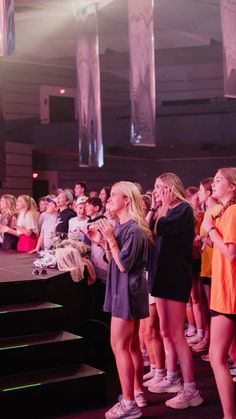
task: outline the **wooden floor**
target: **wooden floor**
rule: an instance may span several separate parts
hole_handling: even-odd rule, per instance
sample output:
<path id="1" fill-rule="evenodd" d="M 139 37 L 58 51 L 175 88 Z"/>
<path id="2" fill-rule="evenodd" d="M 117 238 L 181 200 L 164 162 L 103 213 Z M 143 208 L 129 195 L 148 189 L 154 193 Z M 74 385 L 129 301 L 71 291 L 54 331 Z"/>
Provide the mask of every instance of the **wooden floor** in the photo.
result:
<path id="1" fill-rule="evenodd" d="M 210 364 L 201 360 L 200 355 L 194 354 L 194 359 L 195 375 L 197 386 L 200 391 L 203 398 L 204 398 L 204 402 L 201 406 L 194 408 L 190 408 L 183 410 L 175 410 L 166 407 L 164 403 L 172 395 L 168 394 L 153 394 L 147 391 L 146 392 L 146 397 L 148 401 L 148 406 L 142 409 L 144 419 L 163 419 L 167 418 L 172 419 L 222 419 L 223 415 L 216 388 Z M 72 419 L 100 419 L 104 418 L 104 412 L 116 402 L 116 398 L 120 391 L 117 376 L 114 368 L 114 372 L 112 376 L 111 382 L 108 387 L 111 393 L 111 399 L 108 405 L 95 410 L 79 412 L 74 412 L 70 414 L 58 417 L 57 419 L 63 418 Z"/>

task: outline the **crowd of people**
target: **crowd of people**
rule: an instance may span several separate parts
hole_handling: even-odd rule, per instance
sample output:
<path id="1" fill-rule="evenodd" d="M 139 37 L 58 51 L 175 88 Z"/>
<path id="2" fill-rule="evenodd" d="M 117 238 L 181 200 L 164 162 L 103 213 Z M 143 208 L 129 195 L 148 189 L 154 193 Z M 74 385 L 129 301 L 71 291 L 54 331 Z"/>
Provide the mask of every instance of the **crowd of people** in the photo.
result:
<path id="1" fill-rule="evenodd" d="M 0 201 L 0 245 L 3 250 L 13 250 L 32 253 L 53 247 L 52 236 L 59 235 L 84 242 L 91 245 L 90 257 L 96 276 L 96 310 L 109 316 L 112 349 L 115 357 L 122 392 L 117 403 L 105 413 L 106 419 L 137 418 L 142 416 L 142 408 L 147 405 L 144 388 L 153 393 L 178 393 L 166 401 L 167 406 L 174 409 L 183 409 L 203 404 L 203 396 L 196 387 L 193 363 L 192 352 L 202 353 L 202 359 L 211 363 L 225 419 L 236 419 L 236 412 L 233 381 L 236 381 L 236 167 L 220 168 L 213 178 L 203 179 L 198 185 L 185 188 L 180 178 L 174 173 L 165 173 L 157 177 L 153 188 L 144 193 L 138 183 L 122 181 L 89 193 L 85 182 L 78 181 L 73 189 L 58 189 L 56 194 L 40 198 L 38 204 L 31 196 L 23 195 L 16 197 L 9 194 L 2 195 Z M 144 365 L 149 365 L 149 371 L 144 374 Z"/>

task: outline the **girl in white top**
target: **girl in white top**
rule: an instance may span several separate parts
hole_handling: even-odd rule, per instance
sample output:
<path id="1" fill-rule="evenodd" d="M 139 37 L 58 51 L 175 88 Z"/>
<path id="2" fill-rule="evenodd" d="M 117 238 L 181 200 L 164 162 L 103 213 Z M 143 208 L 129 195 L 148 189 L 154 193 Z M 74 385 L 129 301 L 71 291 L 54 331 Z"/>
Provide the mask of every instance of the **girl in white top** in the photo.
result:
<path id="1" fill-rule="evenodd" d="M 35 248 L 37 242 L 38 230 L 39 232 L 38 225 L 38 215 L 35 202 L 30 196 L 26 195 L 21 195 L 17 198 L 16 205 L 16 209 L 18 213 L 17 222 L 16 228 L 12 228 L 8 227 L 7 231 L 8 233 L 19 237 L 19 240 L 17 246 L 17 251 L 23 252 L 27 252 Z"/>

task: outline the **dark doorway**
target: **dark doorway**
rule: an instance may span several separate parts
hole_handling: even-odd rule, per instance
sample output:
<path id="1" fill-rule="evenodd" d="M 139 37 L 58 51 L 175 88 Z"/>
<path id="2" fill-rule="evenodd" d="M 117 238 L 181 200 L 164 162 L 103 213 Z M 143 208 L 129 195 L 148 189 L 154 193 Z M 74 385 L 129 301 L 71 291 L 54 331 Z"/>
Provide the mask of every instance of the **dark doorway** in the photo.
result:
<path id="1" fill-rule="evenodd" d="M 50 96 L 49 99 L 49 119 L 50 123 L 54 123 L 73 122 L 75 121 L 75 100 L 73 97 L 57 96 Z"/>
<path id="2" fill-rule="evenodd" d="M 49 180 L 33 180 L 33 196 L 36 202 L 38 203 L 40 197 L 48 195 L 49 188 L 48 181 Z"/>

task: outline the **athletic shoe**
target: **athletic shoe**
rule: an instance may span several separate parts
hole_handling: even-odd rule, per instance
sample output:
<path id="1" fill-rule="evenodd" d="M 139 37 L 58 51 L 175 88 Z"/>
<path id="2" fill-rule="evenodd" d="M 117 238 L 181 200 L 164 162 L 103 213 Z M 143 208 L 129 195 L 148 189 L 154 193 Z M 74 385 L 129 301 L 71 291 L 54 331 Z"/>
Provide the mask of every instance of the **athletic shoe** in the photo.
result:
<path id="1" fill-rule="evenodd" d="M 171 393 L 178 392 L 182 390 L 182 386 L 181 382 L 178 378 L 174 380 L 172 380 L 166 377 L 165 376 L 162 380 L 155 385 L 149 386 L 148 389 L 150 392 L 155 393 Z"/>
<path id="2" fill-rule="evenodd" d="M 202 404 L 203 403 L 203 399 L 200 394 L 198 390 L 194 390 L 192 391 L 188 389 L 183 389 L 182 391 L 177 394 L 174 398 L 170 399 L 165 402 L 166 406 L 170 407 L 174 409 L 185 409 L 189 407 L 196 407 Z"/>
<path id="3" fill-rule="evenodd" d="M 156 369 L 151 368 L 150 371 L 143 375 L 143 380 L 146 381 L 152 379 L 155 375 Z"/>
<path id="4" fill-rule="evenodd" d="M 206 362 L 210 362 L 209 354 L 208 353 L 206 354 L 201 355 L 201 359 Z"/>
<path id="5" fill-rule="evenodd" d="M 206 350 L 208 350 L 209 346 L 209 342 L 207 338 L 204 337 L 200 342 L 193 345 L 192 345 L 191 349 L 195 352 L 202 352 Z"/>
<path id="6" fill-rule="evenodd" d="M 187 337 L 187 342 L 189 346 L 191 346 L 197 344 L 203 340 L 203 337 L 200 337 L 200 336 L 196 334 L 195 336 L 188 338 Z"/>
<path id="7" fill-rule="evenodd" d="M 139 408 L 140 407 L 146 407 L 147 405 L 147 400 L 145 398 L 144 392 L 140 391 L 140 392 L 136 394 L 134 398 L 135 398 L 135 401 Z M 121 401 L 123 399 L 123 395 L 121 393 L 118 398 L 118 401 Z"/>
<path id="8" fill-rule="evenodd" d="M 164 376 L 165 375 L 155 374 L 152 378 L 148 380 L 143 382 L 143 385 L 144 387 L 155 386 L 162 380 L 163 380 Z"/>
<path id="9" fill-rule="evenodd" d="M 193 326 L 188 326 L 185 330 L 185 332 L 184 333 L 186 338 L 195 336 L 197 332 L 196 328 Z"/>
<path id="10" fill-rule="evenodd" d="M 105 418 L 108 419 L 122 419 L 120 418 L 133 419 L 138 418 L 142 416 L 142 413 L 140 409 L 134 401 L 128 408 L 124 403 L 123 400 L 121 400 L 105 413 Z"/>
<path id="11" fill-rule="evenodd" d="M 137 405 L 139 408 L 142 407 L 146 407 L 147 405 L 147 401 L 145 397 L 144 392 L 139 392 L 139 393 L 135 395 L 135 401 Z"/>

